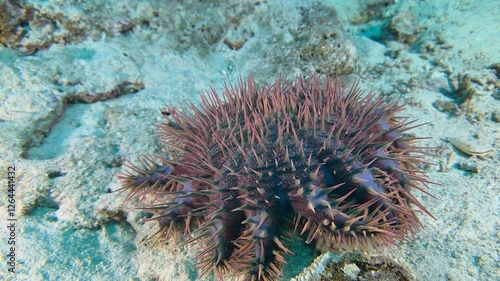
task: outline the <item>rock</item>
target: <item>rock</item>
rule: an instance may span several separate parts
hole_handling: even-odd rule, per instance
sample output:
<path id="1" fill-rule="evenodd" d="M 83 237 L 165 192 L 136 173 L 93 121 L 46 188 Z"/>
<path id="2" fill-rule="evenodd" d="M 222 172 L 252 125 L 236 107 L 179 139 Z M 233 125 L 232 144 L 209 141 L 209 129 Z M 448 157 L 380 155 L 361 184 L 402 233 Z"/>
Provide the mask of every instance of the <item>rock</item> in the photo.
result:
<path id="1" fill-rule="evenodd" d="M 389 30 L 393 35 L 397 41 L 408 44 L 414 43 L 418 37 L 420 33 L 421 28 L 419 26 L 418 20 L 416 16 L 412 13 L 406 11 L 402 11 L 395 15 L 390 22 L 389 26 Z"/>

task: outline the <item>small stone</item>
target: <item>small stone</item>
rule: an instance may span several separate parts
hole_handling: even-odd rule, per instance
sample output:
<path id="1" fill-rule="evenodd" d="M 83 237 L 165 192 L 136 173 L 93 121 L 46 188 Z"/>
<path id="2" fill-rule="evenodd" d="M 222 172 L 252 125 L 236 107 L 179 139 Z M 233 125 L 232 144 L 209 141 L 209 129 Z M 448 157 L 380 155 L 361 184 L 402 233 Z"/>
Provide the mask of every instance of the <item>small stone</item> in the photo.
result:
<path id="1" fill-rule="evenodd" d="M 46 173 L 48 178 L 50 179 L 60 177 L 65 175 L 67 173 L 64 173 L 60 171 L 49 171 Z"/>
<path id="2" fill-rule="evenodd" d="M 461 112 L 460 111 L 459 107 L 456 104 L 451 101 L 450 101 L 439 99 L 432 104 L 435 108 L 441 112 L 446 113 L 447 113 L 452 116 L 459 116 Z"/>
<path id="3" fill-rule="evenodd" d="M 500 63 L 495 63 L 491 65 L 486 68 L 491 69 L 495 70 L 497 78 L 500 78 Z"/>
<path id="4" fill-rule="evenodd" d="M 481 170 L 477 163 L 471 162 L 461 161 L 463 162 L 458 162 L 457 165 L 458 169 L 466 172 L 479 173 Z"/>
<path id="5" fill-rule="evenodd" d="M 492 114 L 492 117 L 491 117 L 494 122 L 499 123 L 500 123 L 500 109 L 495 110 Z"/>
<path id="6" fill-rule="evenodd" d="M 492 97 L 496 100 L 500 100 L 500 89 L 497 89 L 492 95 Z"/>

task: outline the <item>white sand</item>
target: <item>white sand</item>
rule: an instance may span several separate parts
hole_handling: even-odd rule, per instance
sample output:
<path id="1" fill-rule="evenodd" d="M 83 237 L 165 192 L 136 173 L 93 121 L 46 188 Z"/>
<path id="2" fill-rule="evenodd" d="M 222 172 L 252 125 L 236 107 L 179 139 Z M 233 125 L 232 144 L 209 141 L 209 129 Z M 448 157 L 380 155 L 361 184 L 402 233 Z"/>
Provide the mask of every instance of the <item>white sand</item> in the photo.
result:
<path id="1" fill-rule="evenodd" d="M 59 37 L 68 34 L 68 28 L 55 24 L 33 26 L 18 47 L 22 50 L 31 45 L 51 40 L 57 42 L 31 56 L 0 46 L 0 171 L 6 175 L 7 167 L 16 166 L 17 254 L 16 276 L 9 274 L 6 267 L 8 247 L 6 181 L 3 182 L 0 210 L 2 254 L 0 260 L 0 280 L 197 280 L 195 249 L 190 246 L 147 244 L 143 241 L 154 225 L 138 223 L 141 215 L 132 201 L 122 204 L 123 198 L 109 192 L 119 189 L 116 173 L 125 169 L 116 165 L 125 158 L 135 162 L 140 156 L 158 152 L 155 126 L 161 119 L 160 110 L 167 104 L 179 105 L 187 101 L 199 102 L 199 94 L 210 86 L 221 89 L 226 81 L 235 82 L 238 77 L 253 74 L 259 82 L 272 81 L 279 75 L 290 78 L 313 70 L 310 65 L 298 65 L 285 54 L 308 45 L 294 42 L 292 29 L 300 24 L 300 9 L 283 1 L 247 1 L 230 9 L 203 9 L 201 4 L 180 5 L 167 1 L 155 5 L 147 1 L 119 1 L 114 5 L 91 2 L 50 0 L 30 3 L 38 10 L 48 15 L 64 15 L 54 22 L 80 21 L 84 40 L 63 44 Z M 439 157 L 431 161 L 442 163 L 441 167 L 431 165 L 427 170 L 432 180 L 440 184 L 429 187 L 436 199 L 417 192 L 417 196 L 435 217 L 421 216 L 424 227 L 414 238 L 383 253 L 409 266 L 419 280 L 500 280 L 500 236 L 499 161 L 500 125 L 492 117 L 493 111 L 500 111 L 500 101 L 492 97 L 498 90 L 499 80 L 488 66 L 500 62 L 500 4 L 496 1 L 485 1 L 479 5 L 472 1 L 400 1 L 382 10 L 379 17 L 366 22 L 362 21 L 364 4 L 338 0 L 328 5 L 335 7 L 348 37 L 357 50 L 357 69 L 348 79 L 361 78 L 363 89 L 380 91 L 409 103 L 406 115 L 431 124 L 411 131 L 420 136 L 432 136 L 423 145 L 440 147 Z M 431 104 L 437 99 L 450 100 L 450 81 L 456 84 L 458 73 L 469 73 L 473 79 L 472 87 L 477 91 L 469 113 L 454 117 L 439 111 Z M 376 31 L 398 13 L 405 18 L 417 17 L 418 37 L 411 47 L 395 38 L 380 37 Z M 123 81 L 144 82 L 145 90 L 102 102 L 66 104 L 65 100 L 82 92 L 94 94 L 110 91 Z M 299 254 L 285 269 L 285 279 L 289 279 L 311 263 L 314 258 L 312 250 L 298 243 L 294 248 Z M 455 138 L 467 142 L 479 150 L 492 152 L 484 158 L 468 157 L 452 147 L 447 138 Z M 240 50 L 232 50 L 222 41 L 228 37 L 233 43 L 247 40 Z M 465 164 L 476 166 L 479 172 L 464 172 Z M 129 33 L 123 31 L 131 21 L 135 25 Z M 225 24 L 226 20 L 235 24 L 238 28 Z M 307 7 L 313 1 L 303 1 Z"/>

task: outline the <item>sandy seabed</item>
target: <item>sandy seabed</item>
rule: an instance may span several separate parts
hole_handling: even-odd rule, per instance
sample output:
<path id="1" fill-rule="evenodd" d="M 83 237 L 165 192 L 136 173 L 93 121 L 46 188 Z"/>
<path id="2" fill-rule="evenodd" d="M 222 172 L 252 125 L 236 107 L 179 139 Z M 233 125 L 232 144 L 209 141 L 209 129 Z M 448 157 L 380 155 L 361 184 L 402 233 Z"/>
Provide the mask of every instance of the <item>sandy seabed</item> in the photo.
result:
<path id="1" fill-rule="evenodd" d="M 302 1 L 298 4 L 285 1 L 229 1 L 225 4 L 211 1 L 118 1 L 51 1 L 4 1 L 0 7 L 0 167 L 3 176 L 0 211 L 1 235 L 0 280 L 198 280 L 194 246 L 183 247 L 171 242 L 156 244 L 143 240 L 154 231 L 154 224 L 143 224 L 137 205 L 114 192 L 120 187 L 115 175 L 124 169 L 123 160 L 137 161 L 141 156 L 159 152 L 155 126 L 162 118 L 160 112 L 167 104 L 180 105 L 187 101 L 198 103 L 200 94 L 211 86 L 220 90 L 226 82 L 235 84 L 238 78 L 253 75 L 258 83 L 272 82 L 278 77 L 289 79 L 314 72 L 341 76 L 346 83 L 360 78 L 361 87 L 407 103 L 405 115 L 430 124 L 412 130 L 415 135 L 433 137 L 422 141 L 422 145 L 436 147 L 438 157 L 429 160 L 438 165 L 425 167 L 431 179 L 441 185 L 430 185 L 429 192 L 436 198 L 414 192 L 436 219 L 421 215 L 423 229 L 396 247 L 390 247 L 380 254 L 405 266 L 416 280 L 500 280 L 500 154 L 498 149 L 500 142 L 500 3 L 494 0 L 479 4 L 474 1 Z M 288 280 L 309 266 L 317 254 L 310 248 L 296 242 L 292 249 L 298 254 L 284 267 L 284 280 Z M 9 179 L 16 192 L 9 197 Z M 215 280 L 209 274 L 204 280 Z"/>

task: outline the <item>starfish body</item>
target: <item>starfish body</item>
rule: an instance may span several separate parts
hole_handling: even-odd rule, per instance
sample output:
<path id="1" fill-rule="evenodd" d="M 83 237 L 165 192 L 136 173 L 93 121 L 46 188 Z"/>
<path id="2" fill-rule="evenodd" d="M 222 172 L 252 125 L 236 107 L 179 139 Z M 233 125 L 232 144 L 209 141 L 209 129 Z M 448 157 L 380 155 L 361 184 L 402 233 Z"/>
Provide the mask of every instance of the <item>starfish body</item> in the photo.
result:
<path id="1" fill-rule="evenodd" d="M 164 115 L 168 121 L 158 127 L 164 148 L 164 155 L 156 162 L 147 157 L 139 167 L 129 163 L 131 171 L 120 174 L 123 189 L 130 191 L 129 197 L 153 196 L 155 204 L 144 209 L 154 215 L 146 220 L 158 222 L 161 232 L 167 236 L 191 233 L 189 241 L 200 245 L 199 264 L 202 274 L 214 270 L 220 277 L 227 271 L 243 272 L 248 280 L 275 280 L 281 273 L 280 264 L 286 262 L 286 255 L 293 254 L 287 247 L 290 237 L 297 233 L 308 243 L 315 242 L 321 250 L 340 249 L 348 250 L 373 248 L 398 241 L 418 228 L 420 224 L 412 204 L 429 213 L 411 193 L 413 188 L 425 191 L 424 187 L 430 182 L 424 172 L 417 167 L 424 162 L 425 149 L 414 145 L 418 138 L 404 135 L 413 122 L 395 116 L 404 106 L 389 102 L 373 94 L 364 95 L 357 85 L 347 88 L 328 78 L 323 84 L 316 75 L 306 79 L 298 78 L 292 86 L 279 82 L 257 89 L 251 77 L 246 84 L 242 80 L 236 88 L 227 87 L 222 95 L 213 90 L 202 97 L 200 108 L 192 104 L 180 111 L 170 107 Z"/>

